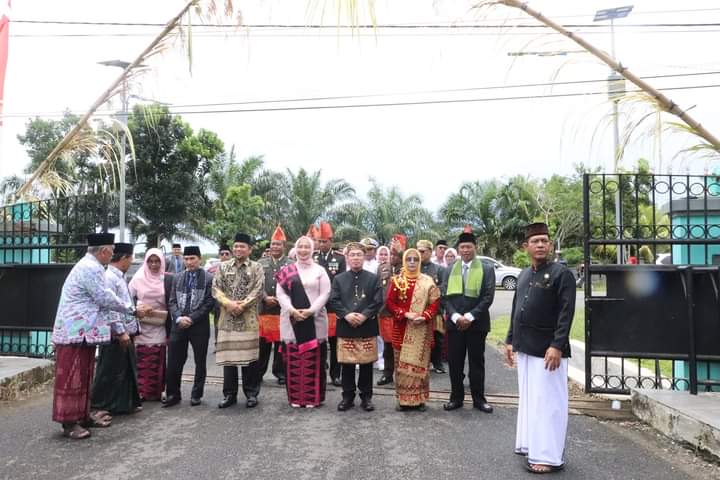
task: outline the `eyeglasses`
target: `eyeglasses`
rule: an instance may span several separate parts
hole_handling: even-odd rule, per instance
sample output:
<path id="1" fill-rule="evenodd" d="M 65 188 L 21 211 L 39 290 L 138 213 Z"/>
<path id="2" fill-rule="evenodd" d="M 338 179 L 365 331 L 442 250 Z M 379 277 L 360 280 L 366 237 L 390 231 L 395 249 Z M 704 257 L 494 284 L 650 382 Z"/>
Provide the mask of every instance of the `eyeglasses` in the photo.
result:
<path id="1" fill-rule="evenodd" d="M 419 262 L 419 258 L 413 257 L 407 257 L 406 260 L 407 263 L 415 263 Z"/>

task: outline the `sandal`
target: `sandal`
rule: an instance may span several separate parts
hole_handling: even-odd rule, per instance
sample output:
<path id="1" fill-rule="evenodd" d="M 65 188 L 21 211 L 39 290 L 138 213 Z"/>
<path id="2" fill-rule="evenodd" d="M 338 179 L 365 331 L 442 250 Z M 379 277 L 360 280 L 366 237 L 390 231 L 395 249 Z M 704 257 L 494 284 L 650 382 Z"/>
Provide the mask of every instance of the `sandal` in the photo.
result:
<path id="1" fill-rule="evenodd" d="M 543 474 L 559 472 L 564 468 L 564 464 L 557 466 L 550 465 L 544 464 L 536 464 L 528 462 L 525 465 L 526 470 L 532 473 L 539 474 Z"/>
<path id="2" fill-rule="evenodd" d="M 88 438 L 92 435 L 90 431 L 82 427 L 78 424 L 74 424 L 68 427 L 63 427 L 63 436 L 75 440 L 79 440 Z"/>
<path id="3" fill-rule="evenodd" d="M 106 428 L 111 426 L 112 418 L 107 412 L 98 411 L 90 414 L 88 419 L 80 425 L 86 428 Z M 106 413 L 105 416 L 101 414 Z"/>
<path id="4" fill-rule="evenodd" d="M 100 419 L 108 421 L 112 421 L 112 415 L 109 411 L 103 410 L 96 410 L 89 413 L 90 418 L 98 420 Z"/>

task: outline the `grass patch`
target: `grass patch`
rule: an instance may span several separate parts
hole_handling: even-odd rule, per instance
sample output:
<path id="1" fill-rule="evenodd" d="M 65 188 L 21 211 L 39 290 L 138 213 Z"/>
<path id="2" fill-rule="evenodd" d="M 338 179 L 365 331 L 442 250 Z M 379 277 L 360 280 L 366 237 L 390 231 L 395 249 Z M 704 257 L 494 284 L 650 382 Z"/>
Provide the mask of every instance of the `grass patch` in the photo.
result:
<path id="1" fill-rule="evenodd" d="M 488 338 L 494 341 L 504 343 L 508 330 L 510 322 L 510 315 L 502 315 L 491 321 L 491 330 L 488 335 Z M 570 334 L 570 338 L 584 342 L 585 340 L 585 324 L 584 309 L 576 309 L 571 328 Z"/>
<path id="2" fill-rule="evenodd" d="M 488 335 L 489 340 L 499 343 L 504 343 L 510 323 L 510 319 L 509 315 L 502 315 L 491 321 L 491 330 Z M 570 338 L 585 343 L 585 314 L 584 309 L 576 309 L 570 333 Z M 660 372 L 663 377 L 671 378 L 673 374 L 672 360 L 659 360 L 659 366 Z M 626 359 L 625 362 L 626 375 L 636 374 L 638 359 Z M 656 365 L 655 360 L 649 359 L 641 359 L 640 365 L 654 373 L 656 370 Z"/>

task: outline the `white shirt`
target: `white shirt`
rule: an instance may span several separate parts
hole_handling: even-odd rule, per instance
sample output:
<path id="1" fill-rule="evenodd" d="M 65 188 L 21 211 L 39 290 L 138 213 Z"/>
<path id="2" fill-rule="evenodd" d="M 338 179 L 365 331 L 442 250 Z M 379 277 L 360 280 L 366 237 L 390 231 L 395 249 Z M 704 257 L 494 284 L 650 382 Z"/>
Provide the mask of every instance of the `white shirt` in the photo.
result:
<path id="1" fill-rule="evenodd" d="M 474 321 L 474 316 L 468 312 L 462 315 L 456 312 L 451 316 L 451 321 L 456 324 L 459 318 L 463 317 L 471 322 Z M 462 268 L 463 272 L 469 272 L 470 267 L 473 261 L 469 262 L 462 261 Z M 465 281 L 463 281 L 464 286 Z"/>

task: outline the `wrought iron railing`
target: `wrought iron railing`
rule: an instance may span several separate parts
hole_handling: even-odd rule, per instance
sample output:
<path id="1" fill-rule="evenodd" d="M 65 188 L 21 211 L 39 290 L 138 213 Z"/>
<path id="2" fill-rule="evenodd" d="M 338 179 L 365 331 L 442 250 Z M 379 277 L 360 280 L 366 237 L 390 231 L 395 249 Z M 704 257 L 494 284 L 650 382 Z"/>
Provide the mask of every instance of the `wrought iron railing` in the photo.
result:
<path id="1" fill-rule="evenodd" d="M 106 231 L 111 223 L 109 216 L 111 197 L 105 194 L 91 194 L 81 196 L 57 198 L 0 206 L 0 304 L 5 305 L 0 311 L 0 354 L 51 357 L 53 352 L 50 336 L 62 282 L 73 264 L 83 256 L 87 248 L 86 235 L 91 232 Z"/>
<path id="2" fill-rule="evenodd" d="M 720 278 L 720 178 L 712 176 L 630 174 L 586 174 L 584 178 L 584 217 L 586 376 L 586 390 L 590 392 L 628 393 L 631 388 L 680 389 L 696 393 L 699 389 L 709 391 L 720 386 L 720 304 L 719 293 Z"/>

